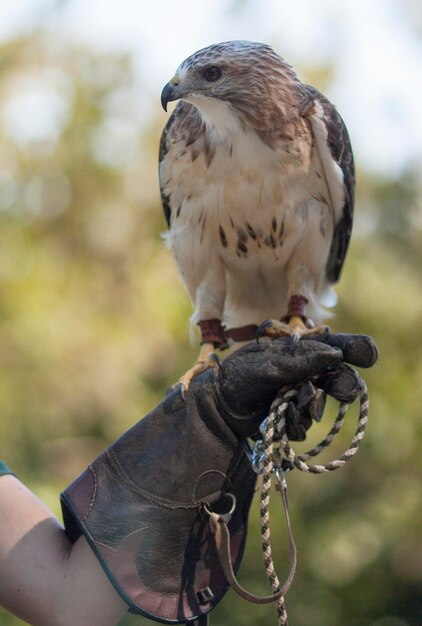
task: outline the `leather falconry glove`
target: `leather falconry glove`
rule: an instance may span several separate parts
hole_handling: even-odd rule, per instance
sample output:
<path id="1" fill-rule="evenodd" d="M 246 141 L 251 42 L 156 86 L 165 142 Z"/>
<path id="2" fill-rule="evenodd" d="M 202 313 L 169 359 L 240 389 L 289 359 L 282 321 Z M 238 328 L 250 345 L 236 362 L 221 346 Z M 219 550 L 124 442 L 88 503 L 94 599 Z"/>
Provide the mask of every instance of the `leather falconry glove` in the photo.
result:
<path id="1" fill-rule="evenodd" d="M 164 623 L 191 623 L 197 619 L 201 622 L 227 591 L 228 585 L 220 565 L 204 507 L 224 514 L 236 500 L 236 506 L 229 523 L 232 567 L 238 570 L 245 545 L 248 513 L 255 487 L 255 476 L 245 452 L 242 438 L 253 435 L 281 387 L 315 381 L 338 399 L 351 398 L 358 393 L 359 378 L 344 361 L 368 368 L 377 359 L 377 350 L 372 340 L 366 336 L 332 335 L 325 341 L 301 340 L 293 352 L 289 347 L 288 340 L 279 339 L 269 343 L 249 344 L 226 358 L 216 376 L 211 369 L 194 379 L 185 400 L 176 390 L 99 456 L 61 495 L 66 533 L 73 542 L 83 533 L 112 583 L 131 611 Z"/>

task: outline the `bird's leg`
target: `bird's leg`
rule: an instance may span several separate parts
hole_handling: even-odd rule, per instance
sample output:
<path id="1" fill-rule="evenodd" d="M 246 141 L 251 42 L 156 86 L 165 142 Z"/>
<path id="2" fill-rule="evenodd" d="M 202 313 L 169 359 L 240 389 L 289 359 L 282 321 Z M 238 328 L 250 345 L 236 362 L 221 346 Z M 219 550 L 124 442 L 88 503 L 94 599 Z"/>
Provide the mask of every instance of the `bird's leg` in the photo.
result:
<path id="1" fill-rule="evenodd" d="M 327 325 L 316 325 L 310 318 L 306 316 L 306 308 L 308 301 L 304 296 L 298 295 L 292 295 L 289 300 L 287 314 L 280 320 L 268 320 L 259 325 L 257 332 L 257 339 L 263 336 L 274 338 L 282 336 L 289 336 L 293 346 L 297 344 L 302 336 L 312 334 L 326 334 L 330 331 Z"/>
<path id="2" fill-rule="evenodd" d="M 201 349 L 194 365 L 179 379 L 178 383 L 180 386 L 183 397 L 189 388 L 192 379 L 208 369 L 217 367 L 221 364 L 218 357 L 214 352 L 215 348 L 223 349 L 227 347 L 227 338 L 223 327 L 219 319 L 209 319 L 205 320 L 200 320 L 199 324 L 201 332 Z"/>
<path id="3" fill-rule="evenodd" d="M 180 377 L 178 382 L 180 386 L 183 397 L 188 390 L 192 379 L 208 369 L 220 366 L 220 362 L 214 351 L 214 343 L 208 342 L 202 344 L 199 354 L 194 364 L 184 375 Z"/>

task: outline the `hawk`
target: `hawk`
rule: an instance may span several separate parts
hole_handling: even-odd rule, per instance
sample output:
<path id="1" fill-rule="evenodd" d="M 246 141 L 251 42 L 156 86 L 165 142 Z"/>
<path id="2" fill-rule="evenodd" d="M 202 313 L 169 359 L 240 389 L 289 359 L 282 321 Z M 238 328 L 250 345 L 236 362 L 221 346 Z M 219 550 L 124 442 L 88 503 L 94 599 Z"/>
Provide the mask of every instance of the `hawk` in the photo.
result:
<path id="1" fill-rule="evenodd" d="M 338 281 L 350 239 L 353 215 L 355 178 L 352 151 L 346 127 L 334 106 L 316 89 L 301 82 L 292 67 L 268 45 L 249 41 L 230 41 L 212 45 L 196 52 L 181 63 L 174 76 L 164 87 L 161 97 L 163 109 L 171 101 L 180 100 L 163 131 L 160 148 L 160 184 L 164 211 L 169 228 L 169 240 L 177 266 L 195 307 L 193 321 L 199 324 L 202 334 L 201 349 L 196 365 L 179 380 L 184 389 L 188 388 L 191 378 L 210 365 L 210 356 L 215 348 L 225 347 L 231 338 L 237 341 L 251 339 L 258 333 L 273 336 L 282 334 L 291 335 L 294 343 L 302 335 L 327 328 L 314 325 L 328 315 L 326 308 L 336 303 L 332 285 Z"/>

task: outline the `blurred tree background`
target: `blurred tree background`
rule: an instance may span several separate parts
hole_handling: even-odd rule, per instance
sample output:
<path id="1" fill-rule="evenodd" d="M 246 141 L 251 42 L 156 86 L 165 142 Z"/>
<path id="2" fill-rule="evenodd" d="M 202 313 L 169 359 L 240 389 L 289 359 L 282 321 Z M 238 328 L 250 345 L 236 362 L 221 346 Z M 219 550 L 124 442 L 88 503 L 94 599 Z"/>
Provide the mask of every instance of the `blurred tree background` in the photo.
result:
<path id="1" fill-rule="evenodd" d="M 192 309 L 161 236 L 165 226 L 160 206 L 156 161 L 160 132 L 166 118 L 159 108 L 159 93 L 154 93 L 156 114 L 146 129 L 140 124 L 133 59 L 130 54 L 56 38 L 39 22 L 28 31 L 2 41 L 0 52 L 0 455 L 59 516 L 58 493 L 109 443 L 161 400 L 165 391 L 191 363 L 197 351 L 188 340 L 188 319 Z M 358 457 L 338 473 L 318 477 L 292 473 L 288 478 L 293 524 L 299 551 L 299 571 L 287 601 L 290 621 L 296 626 L 414 626 L 422 624 L 421 444 L 422 316 L 422 187 L 419 163 L 412 161 L 395 175 L 389 176 L 358 170 L 357 225 L 339 291 L 339 304 L 331 326 L 335 331 L 372 333 L 382 354 L 374 371 L 364 372 L 370 391 L 370 420 L 367 434 Z M 251 607 L 229 592 L 210 618 L 218 626 L 267 625 L 275 623 L 274 606 Z M 241 571 L 241 582 L 256 593 L 268 593 L 260 554 L 258 509 L 255 503 L 250 522 L 250 540 Z M 286 537 L 278 501 L 272 510 L 273 542 L 281 578 L 286 568 Z M 299 68 L 302 78 L 325 90 L 332 80 L 332 66 Z M 352 411 L 346 431 L 330 456 L 346 447 L 355 425 Z M 0 609 L 0 623 L 5 626 L 24 624 Z M 327 417 L 311 436 L 316 441 L 331 425 Z M 143 618 L 127 616 L 121 626 L 152 623 Z"/>

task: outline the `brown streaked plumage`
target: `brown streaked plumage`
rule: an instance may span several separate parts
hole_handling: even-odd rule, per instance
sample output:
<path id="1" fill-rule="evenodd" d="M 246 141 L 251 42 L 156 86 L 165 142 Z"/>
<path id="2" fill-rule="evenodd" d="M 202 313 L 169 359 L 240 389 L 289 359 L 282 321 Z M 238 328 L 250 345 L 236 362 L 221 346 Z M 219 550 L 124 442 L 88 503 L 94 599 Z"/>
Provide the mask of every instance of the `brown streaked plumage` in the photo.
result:
<path id="1" fill-rule="evenodd" d="M 213 45 L 193 54 L 180 65 L 174 77 L 163 89 L 162 102 L 165 109 L 168 101 L 181 99 L 163 131 L 160 149 L 160 180 L 164 210 L 169 228 L 169 240 L 179 269 L 195 307 L 194 321 L 202 323 L 203 342 L 216 345 L 225 343 L 223 328 L 259 324 L 268 318 L 293 317 L 294 331 L 284 324 L 274 323 L 270 333 L 286 332 L 304 334 L 310 324 L 307 314 L 320 321 L 334 300 L 331 287 L 339 278 L 351 234 L 354 198 L 354 173 L 352 152 L 346 129 L 334 106 L 317 90 L 302 83 L 292 68 L 267 45 L 253 42 L 235 41 Z M 209 354 L 203 350 L 202 361 Z"/>

